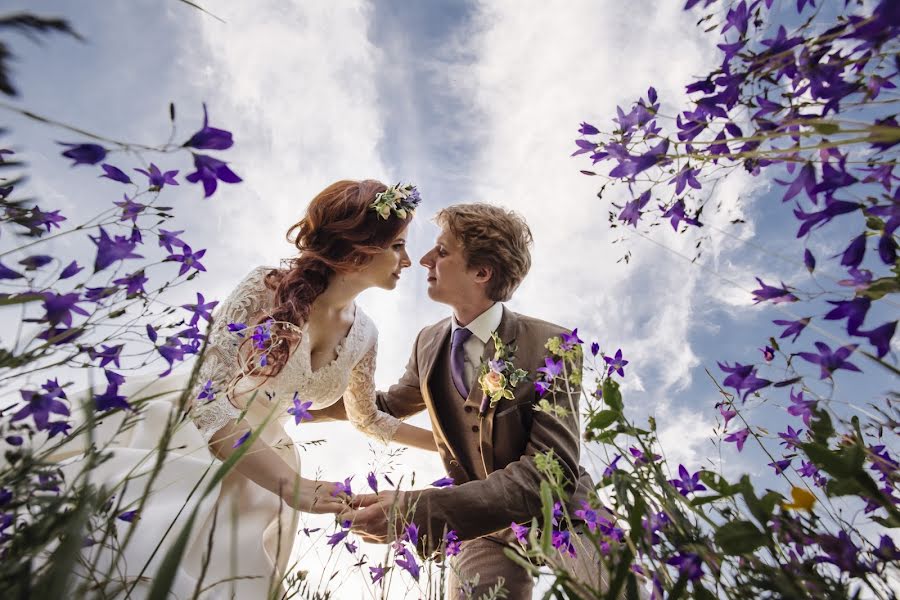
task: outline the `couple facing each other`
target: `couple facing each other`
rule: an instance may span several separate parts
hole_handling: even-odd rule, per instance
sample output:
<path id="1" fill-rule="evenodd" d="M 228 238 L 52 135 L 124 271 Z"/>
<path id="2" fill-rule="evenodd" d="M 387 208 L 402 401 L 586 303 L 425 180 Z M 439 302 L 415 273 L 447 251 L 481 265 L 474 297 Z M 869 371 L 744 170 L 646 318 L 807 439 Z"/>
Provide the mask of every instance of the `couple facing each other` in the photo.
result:
<path id="1" fill-rule="evenodd" d="M 460 552 L 451 558 L 448 598 L 479 597 L 502 577 L 510 598 L 530 598 L 533 581 L 526 571 L 504 556 L 504 546 L 516 543 L 510 524 L 526 524 L 541 514 L 540 481 L 534 455 L 552 450 L 566 477 L 571 515 L 594 487 L 580 463 L 578 395 L 550 394 L 548 400 L 568 409 L 560 415 L 532 409 L 538 398 L 533 384 L 523 381 L 495 406 L 485 403 L 477 375 L 481 364 L 494 356 L 493 334 L 516 347 L 515 366 L 533 375 L 544 363 L 546 341 L 569 330 L 513 312 L 503 306 L 530 269 L 531 232 L 523 219 L 514 213 L 483 203 L 454 205 L 440 210 L 434 220 L 441 229 L 434 246 L 419 261 L 428 271 L 428 297 L 451 307 L 453 315 L 420 331 L 402 379 L 387 391 L 376 391 L 374 380 L 378 334 L 375 325 L 353 301 L 362 290 L 372 287 L 394 289 L 402 270 L 412 265 L 406 249 L 407 228 L 420 198 L 416 188 L 370 181 L 338 181 L 319 193 L 287 235 L 300 253 L 282 268 L 257 267 L 241 282 L 215 312 L 189 415 L 196 426 L 184 435 L 201 434 L 213 455 L 224 461 L 238 448 L 236 442 L 252 431 L 257 437 L 221 483 L 217 497 L 204 500 L 179 570 L 176 586 L 190 590 L 201 572 L 205 583 L 228 580 L 207 590 L 241 598 L 262 597 L 290 570 L 288 563 L 299 526 L 299 511 L 340 514 L 365 541 L 385 543 L 398 523 L 388 523 L 388 514 L 404 515 L 419 528 L 419 551 L 425 557 L 440 549 L 445 532 L 453 529 L 462 543 Z M 347 419 L 361 432 L 386 444 L 391 441 L 439 452 L 453 487 L 354 496 L 349 505 L 338 484 L 301 477 L 299 453 L 281 424 L 310 417 L 314 420 Z M 159 478 L 172 484 L 145 501 L 142 521 L 162 524 L 186 473 L 202 468 L 203 458 L 195 452 Z M 576 554 L 562 557 L 580 580 L 600 586 L 600 566 L 591 543 L 573 531 Z M 432 432 L 402 421 L 427 409 Z M 139 540 L 136 565 L 154 543 Z"/>

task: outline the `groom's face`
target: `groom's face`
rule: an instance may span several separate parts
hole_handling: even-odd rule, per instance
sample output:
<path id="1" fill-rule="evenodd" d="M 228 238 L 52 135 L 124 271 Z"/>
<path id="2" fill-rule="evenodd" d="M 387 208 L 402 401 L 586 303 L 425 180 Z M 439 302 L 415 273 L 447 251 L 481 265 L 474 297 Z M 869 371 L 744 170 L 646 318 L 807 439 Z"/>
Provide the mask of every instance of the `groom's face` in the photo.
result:
<path id="1" fill-rule="evenodd" d="M 428 295 L 432 300 L 454 306 L 471 301 L 484 295 L 484 286 L 477 281 L 478 277 L 477 270 L 467 268 L 463 245 L 445 225 L 436 240 L 435 246 L 421 258 L 420 264 L 428 269 Z"/>

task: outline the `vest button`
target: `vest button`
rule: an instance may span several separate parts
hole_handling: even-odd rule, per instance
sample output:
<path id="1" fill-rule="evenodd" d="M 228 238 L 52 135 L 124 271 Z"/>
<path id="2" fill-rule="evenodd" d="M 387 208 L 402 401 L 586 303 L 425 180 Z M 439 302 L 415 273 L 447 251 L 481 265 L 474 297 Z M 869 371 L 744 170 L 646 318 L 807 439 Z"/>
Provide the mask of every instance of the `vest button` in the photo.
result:
<path id="1" fill-rule="evenodd" d="M 471 428 L 472 431 L 477 433 L 479 430 L 479 429 L 478 425 L 473 425 Z"/>

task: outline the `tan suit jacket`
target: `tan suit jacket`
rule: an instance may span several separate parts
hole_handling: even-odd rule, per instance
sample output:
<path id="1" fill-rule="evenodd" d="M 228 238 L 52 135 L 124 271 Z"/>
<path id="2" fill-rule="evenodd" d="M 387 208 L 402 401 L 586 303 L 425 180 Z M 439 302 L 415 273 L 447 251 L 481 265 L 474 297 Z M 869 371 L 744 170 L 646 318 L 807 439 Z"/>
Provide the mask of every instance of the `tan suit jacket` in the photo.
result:
<path id="1" fill-rule="evenodd" d="M 502 400 L 482 417 L 477 414 L 483 395 L 476 381 L 466 401 L 466 413 L 472 420 L 472 430 L 480 433 L 467 437 L 479 448 L 469 448 L 482 456 L 485 476 L 467 472 L 457 460 L 461 450 L 450 443 L 435 404 L 438 400 L 430 383 L 440 351 L 449 344 L 451 325 L 448 318 L 421 330 L 417 338 L 406 371 L 398 383 L 385 392 L 378 392 L 377 402 L 380 409 L 402 419 L 428 409 L 438 450 L 448 474 L 458 484 L 451 487 L 425 489 L 415 502 L 412 520 L 419 528 L 422 549 L 427 556 L 439 548 L 445 531 L 454 529 L 461 540 L 474 539 L 508 528 L 512 522 L 525 523 L 541 515 L 540 483 L 542 478 L 534 463 L 534 454 L 553 450 L 564 472 L 572 510 L 577 509 L 593 487 L 591 479 L 579 464 L 580 432 L 578 404 L 581 389 L 575 389 L 571 396 L 561 393 L 548 397 L 551 403 L 565 406 L 569 411 L 568 416 L 560 418 L 532 408 L 539 398 L 531 381 L 521 382 L 514 391 L 514 400 Z M 544 363 L 546 340 L 569 330 L 557 325 L 515 313 L 504 307 L 498 334 L 506 344 L 516 344 L 515 366 L 526 370 L 532 378 Z M 489 340 L 483 355 L 484 362 L 493 358 L 494 346 Z"/>

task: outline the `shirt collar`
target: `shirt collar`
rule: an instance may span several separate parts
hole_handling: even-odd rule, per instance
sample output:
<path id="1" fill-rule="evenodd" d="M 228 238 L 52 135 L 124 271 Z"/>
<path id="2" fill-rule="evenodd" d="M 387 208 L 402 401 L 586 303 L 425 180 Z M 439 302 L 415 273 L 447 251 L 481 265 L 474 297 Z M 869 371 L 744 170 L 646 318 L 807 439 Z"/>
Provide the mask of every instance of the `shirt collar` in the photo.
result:
<path id="1" fill-rule="evenodd" d="M 493 305 L 482 313 L 466 326 L 481 342 L 486 344 L 491 338 L 491 333 L 497 330 L 501 322 L 503 313 L 503 304 L 496 301 Z M 452 327 L 451 332 L 461 327 L 454 315 L 451 319 Z"/>

